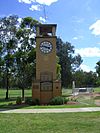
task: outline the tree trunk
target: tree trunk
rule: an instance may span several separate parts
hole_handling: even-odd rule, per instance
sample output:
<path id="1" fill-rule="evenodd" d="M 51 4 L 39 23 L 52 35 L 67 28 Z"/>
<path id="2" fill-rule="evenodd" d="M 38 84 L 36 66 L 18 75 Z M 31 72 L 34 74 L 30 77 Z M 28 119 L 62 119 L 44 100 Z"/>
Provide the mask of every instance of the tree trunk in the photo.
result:
<path id="1" fill-rule="evenodd" d="M 24 100 L 24 88 L 22 88 L 22 100 Z"/>
<path id="2" fill-rule="evenodd" d="M 8 73 L 8 69 L 7 67 L 7 71 L 6 84 L 6 98 L 4 99 L 8 99 L 8 95 L 9 85 L 9 80 Z"/>

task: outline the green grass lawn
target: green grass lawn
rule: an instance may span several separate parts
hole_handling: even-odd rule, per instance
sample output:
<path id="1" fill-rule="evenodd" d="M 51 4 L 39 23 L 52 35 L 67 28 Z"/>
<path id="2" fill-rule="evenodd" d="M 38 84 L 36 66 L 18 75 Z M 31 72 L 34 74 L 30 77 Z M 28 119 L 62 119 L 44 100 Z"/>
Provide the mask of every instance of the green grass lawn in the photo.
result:
<path id="1" fill-rule="evenodd" d="M 12 89 L 14 90 L 9 90 L 9 98 L 13 98 L 14 97 L 15 98 L 22 95 L 22 90 L 16 90 Z M 6 93 L 6 89 L 0 89 L 0 99 L 3 98 L 5 98 Z M 30 88 L 29 90 L 25 90 L 25 97 L 29 97 L 32 96 L 32 90 Z"/>
<path id="2" fill-rule="evenodd" d="M 0 133 L 99 133 L 100 131 L 100 112 L 91 112 L 86 113 L 65 113 L 41 114 L 0 114 Z"/>
<path id="3" fill-rule="evenodd" d="M 21 96 L 22 92 L 22 90 L 9 90 L 9 98 L 11 98 Z M 72 93 L 72 89 L 62 89 L 62 95 L 64 96 L 68 96 Z M 0 89 L 0 99 L 3 98 L 5 98 L 6 93 L 6 89 Z M 25 97 L 31 97 L 32 95 L 32 90 L 30 88 L 29 90 L 25 90 Z"/>
<path id="4" fill-rule="evenodd" d="M 10 99 L 6 100 L 5 99 L 6 90 L 4 89 L 0 89 L 0 108 L 8 108 L 6 109 L 13 108 L 74 108 L 85 107 L 89 107 L 96 106 L 94 103 L 94 99 L 88 99 L 84 97 L 82 98 L 83 97 L 79 97 L 77 101 L 78 101 L 81 103 L 77 105 L 69 105 L 53 106 L 25 106 L 27 105 L 23 106 L 19 106 L 15 107 L 17 106 L 11 106 L 16 103 L 16 98 L 19 96 L 21 96 L 21 92 L 23 91 L 19 90 L 9 90 L 9 98 Z M 67 97 L 71 95 L 72 91 L 71 89 L 62 89 L 62 95 L 65 97 Z M 25 97 L 32 97 L 32 91 L 30 90 L 25 90 Z M 95 92 L 99 92 L 100 88 L 95 88 L 95 90 L 94 88 Z"/>
<path id="5" fill-rule="evenodd" d="M 16 103 L 16 99 L 17 97 L 21 97 L 22 95 L 22 90 L 9 90 L 9 99 L 7 100 L 5 100 L 6 90 L 4 89 L 0 89 L 0 108 L 13 108 L 15 107 L 11 105 Z M 29 90 L 25 90 L 25 97 L 32 97 L 32 90 L 31 89 Z"/>
<path id="6" fill-rule="evenodd" d="M 100 87 L 96 87 L 98 88 L 94 88 L 94 92 L 99 92 L 100 94 Z"/>
<path id="7" fill-rule="evenodd" d="M 64 96 L 68 96 L 72 94 L 72 89 L 64 89 L 63 87 L 62 92 L 63 97 Z"/>
<path id="8" fill-rule="evenodd" d="M 9 98 L 21 96 L 22 92 L 21 90 L 9 90 Z M 72 91 L 72 89 L 62 89 L 62 94 L 63 96 L 67 96 L 71 95 Z M 0 99 L 3 98 L 5 98 L 6 93 L 6 89 L 0 89 Z M 30 88 L 29 90 L 25 90 L 25 97 L 31 97 L 32 95 L 32 91 Z M 100 92 L 100 87 L 96 88 L 94 88 L 94 92 Z"/>

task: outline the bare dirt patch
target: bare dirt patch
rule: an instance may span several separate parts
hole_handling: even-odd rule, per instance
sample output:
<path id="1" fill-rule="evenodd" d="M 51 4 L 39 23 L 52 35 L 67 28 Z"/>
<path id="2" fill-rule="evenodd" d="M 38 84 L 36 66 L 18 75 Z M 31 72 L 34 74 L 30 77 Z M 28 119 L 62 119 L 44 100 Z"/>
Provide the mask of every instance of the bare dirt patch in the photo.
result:
<path id="1" fill-rule="evenodd" d="M 68 101 L 67 103 L 68 105 L 79 104 L 79 102 L 73 101 Z"/>
<path id="2" fill-rule="evenodd" d="M 94 93 L 93 98 L 94 96 L 95 102 L 95 104 L 98 106 L 100 106 L 100 93 Z"/>
<path id="3" fill-rule="evenodd" d="M 79 94 L 75 96 L 71 96 L 69 97 L 70 99 L 71 100 L 73 101 L 70 101 L 69 100 L 68 104 L 79 104 L 92 105 L 100 106 L 100 93 L 79 93 Z"/>

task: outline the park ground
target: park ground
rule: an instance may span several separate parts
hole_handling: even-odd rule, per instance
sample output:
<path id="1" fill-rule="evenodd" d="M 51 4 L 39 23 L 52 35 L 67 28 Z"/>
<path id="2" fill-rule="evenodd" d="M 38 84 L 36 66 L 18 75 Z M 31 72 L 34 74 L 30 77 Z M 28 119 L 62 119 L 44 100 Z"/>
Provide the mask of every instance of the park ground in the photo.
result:
<path id="1" fill-rule="evenodd" d="M 6 100 L 5 99 L 6 90 L 4 89 L 0 89 L 0 107 L 1 109 L 4 108 L 8 109 L 15 108 L 30 109 L 37 108 L 35 109 L 40 108 L 75 108 L 79 107 L 77 108 L 82 107 L 93 107 L 100 106 L 100 87 L 96 88 L 94 88 L 94 92 L 88 95 L 89 94 L 83 95 L 74 96 L 70 95 L 72 94 L 72 89 L 62 89 L 62 96 L 69 99 L 69 102 L 66 104 L 60 106 L 56 105 L 58 106 L 48 106 L 50 105 L 46 106 L 42 105 L 43 106 L 29 106 L 23 103 L 22 105 L 16 105 L 16 101 L 17 97 L 20 97 L 21 96 L 21 92 L 23 91 L 19 90 L 9 90 L 9 98 L 10 99 Z M 32 93 L 32 91 L 30 90 L 25 90 L 25 97 L 31 97 Z"/>
<path id="2" fill-rule="evenodd" d="M 6 114 L 0 113 L 0 133 L 24 133 L 99 133 L 100 131 L 100 111 L 95 111 L 97 112 L 79 112 L 75 113 L 71 112 L 63 113 L 40 113 L 36 114 L 28 113 L 30 114 L 21 113 L 17 114 L 15 113 L 11 114 L 7 113 Z M 100 98 L 100 96 L 98 95 L 100 92 L 100 88 L 96 88 L 94 92 L 94 97 L 93 95 L 91 96 L 82 96 L 82 95 L 76 99 L 73 98 L 72 101 L 70 99 L 70 103 L 66 105 L 54 106 L 43 106 L 45 105 L 39 106 L 15 106 L 15 102 L 17 97 L 22 95 L 20 90 L 11 90 L 9 91 L 9 95 L 10 99 L 9 100 L 5 100 L 5 94 L 6 90 L 1 89 L 0 92 L 0 108 L 3 108 L 7 110 L 12 109 L 12 107 L 20 109 L 32 109 L 58 108 L 71 108 L 90 107 L 92 106 L 95 107 L 99 106 L 95 104 L 95 100 L 99 100 Z M 69 89 L 63 89 L 62 95 L 65 97 L 69 97 L 72 98 L 70 94 L 71 94 L 71 90 Z M 25 96 L 30 97 L 31 95 L 31 90 L 25 90 Z M 75 104 L 75 102 L 78 102 L 78 104 Z"/>
<path id="3" fill-rule="evenodd" d="M 100 131 L 100 112 L 89 112 L 81 113 L 77 112 L 79 113 L 56 113 L 36 114 L 0 114 L 0 133 L 36 133 L 99 133 Z"/>

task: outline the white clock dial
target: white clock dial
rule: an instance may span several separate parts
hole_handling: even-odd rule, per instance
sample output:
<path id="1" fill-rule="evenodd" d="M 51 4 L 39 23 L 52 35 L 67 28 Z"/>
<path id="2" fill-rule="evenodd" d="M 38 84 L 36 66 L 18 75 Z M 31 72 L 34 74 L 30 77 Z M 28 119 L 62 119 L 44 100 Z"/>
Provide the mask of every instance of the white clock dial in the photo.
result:
<path id="1" fill-rule="evenodd" d="M 50 53 L 51 52 L 53 47 L 51 42 L 47 41 L 43 41 L 42 43 L 41 41 L 40 47 L 40 51 L 46 54 Z"/>

